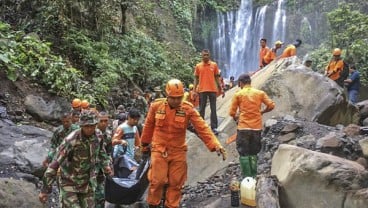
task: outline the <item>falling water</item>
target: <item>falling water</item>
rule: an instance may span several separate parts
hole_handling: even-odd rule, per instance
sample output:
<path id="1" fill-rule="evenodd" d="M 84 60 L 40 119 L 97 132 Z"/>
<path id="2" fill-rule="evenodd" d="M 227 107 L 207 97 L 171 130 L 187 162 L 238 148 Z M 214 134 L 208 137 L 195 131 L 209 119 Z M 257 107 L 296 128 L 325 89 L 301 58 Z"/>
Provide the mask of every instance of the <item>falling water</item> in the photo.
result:
<path id="1" fill-rule="evenodd" d="M 265 29 L 265 22 L 268 6 L 259 7 L 255 11 L 253 16 L 253 9 L 252 0 L 242 0 L 238 11 L 230 11 L 226 13 L 217 13 L 217 20 L 218 23 L 216 32 L 213 35 L 212 50 L 213 58 L 217 62 L 225 77 L 236 76 L 242 73 L 257 70 L 259 59 L 259 40 L 265 36 L 274 37 L 275 35 L 275 39 L 284 39 L 285 35 L 285 27 L 286 15 L 283 5 L 284 0 L 279 0 L 276 12 L 271 14 L 275 19 L 274 26 L 269 30 L 267 35 Z"/>
<path id="2" fill-rule="evenodd" d="M 275 19 L 273 27 L 272 38 L 272 42 L 274 42 L 278 40 L 280 40 L 284 41 L 285 37 L 286 23 L 286 12 L 284 6 L 285 3 L 284 0 L 278 0 L 277 9 L 275 13 Z"/>

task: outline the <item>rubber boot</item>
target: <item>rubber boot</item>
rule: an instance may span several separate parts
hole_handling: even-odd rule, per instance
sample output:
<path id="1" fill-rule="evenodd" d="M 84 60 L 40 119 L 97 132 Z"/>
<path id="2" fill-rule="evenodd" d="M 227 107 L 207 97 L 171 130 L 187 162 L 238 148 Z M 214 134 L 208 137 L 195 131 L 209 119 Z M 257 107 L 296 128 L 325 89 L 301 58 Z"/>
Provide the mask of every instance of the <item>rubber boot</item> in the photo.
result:
<path id="1" fill-rule="evenodd" d="M 255 155 L 249 156 L 250 158 L 250 163 L 251 175 L 254 179 L 257 175 L 257 156 Z"/>
<path id="2" fill-rule="evenodd" d="M 243 178 L 247 177 L 251 177 L 251 171 L 250 160 L 249 156 L 240 156 L 239 158 L 241 171 L 242 173 Z"/>

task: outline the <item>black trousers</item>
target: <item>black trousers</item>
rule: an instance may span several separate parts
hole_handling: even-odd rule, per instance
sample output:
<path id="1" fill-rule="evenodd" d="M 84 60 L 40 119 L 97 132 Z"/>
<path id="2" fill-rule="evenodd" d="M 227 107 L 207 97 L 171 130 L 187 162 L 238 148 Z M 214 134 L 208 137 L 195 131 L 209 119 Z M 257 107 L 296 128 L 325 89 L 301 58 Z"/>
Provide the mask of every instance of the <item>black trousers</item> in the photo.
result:
<path id="1" fill-rule="evenodd" d="M 261 130 L 238 130 L 237 132 L 236 147 L 238 152 L 240 156 L 249 156 L 256 155 L 260 152 L 261 148 Z"/>
<path id="2" fill-rule="evenodd" d="M 211 125 L 211 129 L 216 129 L 218 126 L 217 114 L 216 109 L 216 98 L 217 100 L 216 92 L 202 92 L 200 93 L 199 94 L 199 112 L 202 118 L 204 119 L 205 117 L 205 110 L 207 103 L 207 97 L 209 100 L 211 113 L 210 117 Z"/>

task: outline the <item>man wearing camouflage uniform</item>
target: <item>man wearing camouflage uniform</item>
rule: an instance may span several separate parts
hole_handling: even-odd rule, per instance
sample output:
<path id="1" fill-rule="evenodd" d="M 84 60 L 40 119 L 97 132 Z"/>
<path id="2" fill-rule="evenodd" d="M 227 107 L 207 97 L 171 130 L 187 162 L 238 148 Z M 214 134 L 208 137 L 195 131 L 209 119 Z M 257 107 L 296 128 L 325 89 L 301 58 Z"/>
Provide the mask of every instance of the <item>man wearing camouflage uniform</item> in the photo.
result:
<path id="1" fill-rule="evenodd" d="M 55 154 L 57 148 L 61 143 L 64 138 L 73 131 L 79 128 L 79 126 L 75 124 L 72 124 L 72 117 L 70 113 L 64 112 L 61 117 L 61 121 L 62 125 L 59 126 L 54 132 L 50 142 L 51 144 L 50 149 L 47 156 L 43 162 L 42 163 L 44 167 L 47 167 L 48 165 L 52 160 Z"/>
<path id="2" fill-rule="evenodd" d="M 86 208 L 95 207 L 94 193 L 97 181 L 96 176 L 97 165 L 102 164 L 105 174 L 111 174 L 112 171 L 109 165 L 110 160 L 103 147 L 103 137 L 100 131 L 95 127 L 98 122 L 95 113 L 90 111 L 85 111 L 81 113 L 80 124 L 81 129 L 75 130 L 66 137 L 58 148 L 52 162 L 49 165 L 44 175 L 43 187 L 39 195 L 39 200 L 43 203 L 47 202 L 48 195 L 52 190 L 52 185 L 56 178 L 57 171 L 60 167 L 60 207 Z"/>
<path id="3" fill-rule="evenodd" d="M 143 116 L 144 118 L 148 110 L 148 104 L 146 100 L 143 96 L 141 96 L 139 91 L 138 89 L 134 89 L 132 92 L 132 97 L 131 101 L 132 103 L 131 108 L 134 108 L 137 109 Z"/>
<path id="4" fill-rule="evenodd" d="M 99 122 L 97 125 L 97 127 L 101 132 L 103 136 L 103 146 L 108 156 L 111 158 L 112 150 L 112 135 L 111 131 L 107 129 L 109 120 L 109 115 L 105 112 L 101 112 L 98 114 Z M 101 162 L 97 166 L 97 186 L 95 192 L 95 202 L 96 208 L 104 208 L 105 203 L 105 199 L 104 194 L 105 196 L 104 186 L 105 176 L 103 172 L 103 167 Z"/>

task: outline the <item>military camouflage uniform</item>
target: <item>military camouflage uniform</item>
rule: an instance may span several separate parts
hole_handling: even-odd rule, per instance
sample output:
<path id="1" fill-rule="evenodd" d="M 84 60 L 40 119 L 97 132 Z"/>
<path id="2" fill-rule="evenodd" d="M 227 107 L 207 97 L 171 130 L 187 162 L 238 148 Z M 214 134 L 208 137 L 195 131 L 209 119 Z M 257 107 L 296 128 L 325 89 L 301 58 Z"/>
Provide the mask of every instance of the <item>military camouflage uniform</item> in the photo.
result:
<path id="1" fill-rule="evenodd" d="M 104 188 L 105 182 L 104 184 L 105 178 L 105 176 L 103 172 L 103 168 L 102 163 L 98 163 L 96 167 L 97 167 L 97 186 L 95 192 L 95 198 L 96 208 L 104 208 L 105 203 L 105 199 L 104 195 L 105 193 Z M 103 136 L 103 146 L 109 158 L 111 158 L 112 150 L 112 132 L 108 130 L 104 131 L 106 132 L 102 132 Z"/>
<path id="2" fill-rule="evenodd" d="M 52 160 L 55 154 L 57 148 L 61 143 L 66 136 L 67 136 L 73 131 L 79 128 L 79 126 L 75 124 L 73 124 L 67 129 L 65 129 L 63 125 L 60 125 L 54 132 L 50 142 L 51 144 L 49 152 L 48 150 L 47 161 L 50 163 Z"/>
<path id="3" fill-rule="evenodd" d="M 55 156 L 44 174 L 44 185 L 42 191 L 44 193 L 50 193 L 52 184 L 55 180 L 58 168 L 60 167 L 61 171 L 60 182 L 60 207 L 75 207 L 77 208 L 82 207 L 84 208 L 95 207 L 94 192 L 97 184 L 96 175 L 96 166 L 101 164 L 101 167 L 107 167 L 111 161 L 106 153 L 102 143 L 103 137 L 102 133 L 97 128 L 91 137 L 87 138 L 82 135 L 82 129 L 78 129 L 69 134 L 63 141 L 56 152 Z"/>

